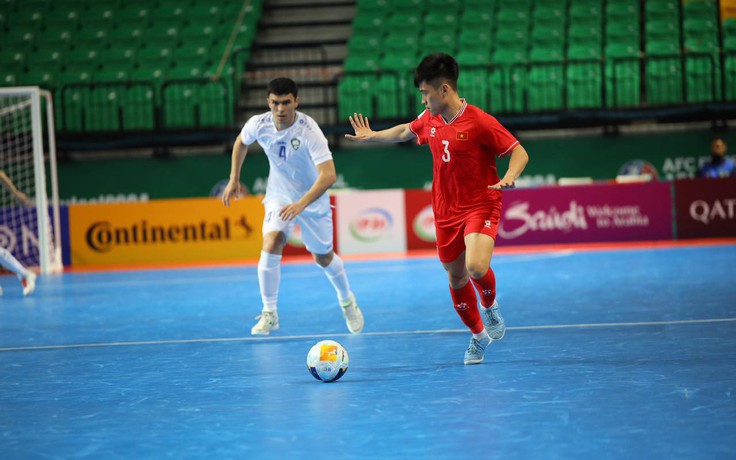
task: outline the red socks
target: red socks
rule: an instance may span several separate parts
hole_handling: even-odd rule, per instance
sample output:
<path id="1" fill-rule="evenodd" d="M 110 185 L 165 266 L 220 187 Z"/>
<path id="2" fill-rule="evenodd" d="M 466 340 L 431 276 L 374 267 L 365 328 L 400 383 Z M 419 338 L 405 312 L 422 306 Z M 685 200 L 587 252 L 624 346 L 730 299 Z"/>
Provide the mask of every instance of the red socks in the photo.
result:
<path id="1" fill-rule="evenodd" d="M 485 328 L 478 309 L 476 293 L 471 283 L 467 283 L 464 287 L 456 290 L 450 286 L 450 291 L 456 311 L 465 325 L 474 333 L 479 333 Z"/>
<path id="2" fill-rule="evenodd" d="M 481 297 L 481 302 L 482 306 L 487 308 L 492 305 L 496 297 L 496 283 L 495 274 L 490 267 L 485 275 L 479 279 L 470 278 Z"/>

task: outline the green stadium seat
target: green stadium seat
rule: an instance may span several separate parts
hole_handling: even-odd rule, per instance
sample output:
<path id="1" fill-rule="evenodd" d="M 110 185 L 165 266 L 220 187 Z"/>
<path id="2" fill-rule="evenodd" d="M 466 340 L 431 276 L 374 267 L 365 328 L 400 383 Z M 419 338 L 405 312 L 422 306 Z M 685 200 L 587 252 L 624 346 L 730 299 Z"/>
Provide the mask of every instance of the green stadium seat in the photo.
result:
<path id="1" fill-rule="evenodd" d="M 374 71 L 379 69 L 379 57 L 377 52 L 363 55 L 356 54 L 352 54 L 348 56 L 343 65 L 345 72 L 361 72 Z"/>
<path id="2" fill-rule="evenodd" d="M 171 48 L 163 47 L 152 45 L 137 51 L 137 61 L 141 67 L 152 66 L 165 66 L 163 67 L 169 66 L 172 55 Z"/>
<path id="3" fill-rule="evenodd" d="M 528 30 L 531 21 L 531 17 L 528 10 L 501 9 L 497 11 L 496 19 L 497 29 L 502 29 L 507 27 L 524 30 Z"/>
<path id="4" fill-rule="evenodd" d="M 723 47 L 724 51 L 736 51 L 736 35 L 732 36 L 726 37 L 724 39 Z"/>
<path id="5" fill-rule="evenodd" d="M 353 34 L 373 34 L 376 30 L 380 30 L 386 22 L 387 19 L 382 11 L 381 13 L 373 15 L 356 15 L 353 22 Z"/>
<path id="6" fill-rule="evenodd" d="M 542 47 L 563 49 L 565 42 L 564 30 L 560 28 L 550 28 L 542 26 L 537 26 L 533 28 L 531 35 L 531 43 L 532 47 Z"/>
<path id="7" fill-rule="evenodd" d="M 668 40 L 659 41 L 655 40 L 649 40 L 646 44 L 646 51 L 647 55 L 654 56 L 669 56 L 678 55 L 682 52 L 679 46 L 679 42 Z"/>
<path id="8" fill-rule="evenodd" d="M 532 14 L 533 23 L 536 25 L 545 25 L 555 27 L 564 26 L 567 20 L 565 4 L 555 3 L 537 2 Z"/>
<path id="9" fill-rule="evenodd" d="M 463 69 L 474 66 L 485 66 L 491 63 L 491 57 L 490 50 L 483 50 L 482 48 L 474 47 L 467 47 L 469 48 L 459 50 L 455 57 L 461 69 Z M 464 70 L 460 72 L 462 74 Z"/>
<path id="10" fill-rule="evenodd" d="M 618 22 L 633 23 L 638 25 L 640 13 L 640 6 L 638 1 L 626 1 L 619 0 L 615 1 L 610 1 L 606 3 L 605 12 L 606 22 Z"/>
<path id="11" fill-rule="evenodd" d="M 567 109 L 597 109 L 602 107 L 602 71 L 600 63 L 590 62 L 572 62 L 567 67 Z"/>
<path id="12" fill-rule="evenodd" d="M 686 66 L 686 81 L 687 103 L 715 102 L 721 100 L 721 69 L 711 57 L 701 55 L 699 56 L 687 56 L 685 64 Z"/>
<path id="13" fill-rule="evenodd" d="M 530 36 L 527 30 L 510 28 L 509 29 L 497 28 L 494 42 L 497 49 L 526 50 L 529 44 Z"/>
<path id="14" fill-rule="evenodd" d="M 601 50 L 600 46 L 595 45 L 579 44 L 574 44 L 569 47 L 567 51 L 567 58 L 571 60 L 599 60 L 601 57 Z"/>
<path id="15" fill-rule="evenodd" d="M 128 80 L 129 76 L 129 69 L 121 68 L 117 68 L 113 66 L 109 66 L 109 67 L 99 70 L 92 75 L 92 80 L 95 82 L 103 82 L 107 83 L 116 82 L 124 82 Z"/>
<path id="16" fill-rule="evenodd" d="M 674 20 L 656 20 L 652 19 L 646 21 L 645 25 L 646 41 L 650 41 L 654 40 L 659 41 L 664 41 L 668 40 L 673 41 L 678 41 L 681 34 L 679 23 Z"/>
<path id="17" fill-rule="evenodd" d="M 92 70 L 96 70 L 101 63 L 100 54 L 95 48 L 90 48 L 80 47 L 66 53 L 64 61 L 68 66 L 76 68 L 86 68 Z"/>
<path id="18" fill-rule="evenodd" d="M 527 83 L 525 62 L 527 61 L 527 52 L 510 49 L 497 49 L 493 54 L 492 58 L 493 66 L 489 77 L 490 93 L 490 106 L 492 111 L 502 113 L 520 112 L 524 110 L 524 90 Z"/>
<path id="19" fill-rule="evenodd" d="M 603 52 L 606 57 L 605 77 L 606 81 L 606 105 L 611 108 L 633 107 L 640 104 L 640 95 L 641 65 L 638 48 L 630 45 L 614 44 L 608 44 Z"/>
<path id="20" fill-rule="evenodd" d="M 409 52 L 416 54 L 418 53 L 420 48 L 419 41 L 419 37 L 414 33 L 410 33 L 408 34 L 404 32 L 395 31 L 390 33 L 384 38 L 382 48 L 386 53 Z"/>
<path id="21" fill-rule="evenodd" d="M 124 88 L 120 87 L 108 87 L 106 84 L 101 86 L 92 86 L 86 94 L 85 108 L 84 113 L 84 126 L 87 131 L 108 132 L 121 130 L 122 126 L 122 106 L 124 95 Z"/>
<path id="22" fill-rule="evenodd" d="M 458 82 L 458 90 L 461 96 L 465 98 L 469 103 L 484 109 L 490 108 L 490 83 L 488 70 L 475 67 L 463 68 L 459 75 Z"/>
<path id="23" fill-rule="evenodd" d="M 427 28 L 433 32 L 435 32 L 439 29 L 444 30 L 448 29 L 454 31 L 458 25 L 458 16 L 454 13 L 449 13 L 444 10 L 441 12 L 431 12 L 426 15 L 423 20 L 425 28 Z"/>
<path id="24" fill-rule="evenodd" d="M 59 69 L 39 69 L 37 70 L 30 70 L 19 76 L 18 81 L 20 85 L 38 86 L 48 90 L 53 90 L 57 87 L 56 76 Z"/>
<path id="25" fill-rule="evenodd" d="M 572 3 L 568 11 L 568 17 L 571 24 L 586 24 L 597 27 L 601 27 L 602 19 L 602 12 L 601 5 L 596 2 L 592 3 L 584 2 Z"/>
<path id="26" fill-rule="evenodd" d="M 681 61 L 679 56 L 655 55 L 649 57 L 645 71 L 647 98 L 647 103 L 654 106 L 659 105 L 668 105 L 679 104 L 683 102 L 682 66 Z"/>
<path id="27" fill-rule="evenodd" d="M 717 17 L 718 1 L 713 1 L 703 0 L 695 1 L 691 0 L 682 2 L 683 16 L 685 19 L 694 18 L 700 18 L 713 20 Z"/>
<path id="28" fill-rule="evenodd" d="M 724 82 L 725 96 L 725 100 L 731 102 L 736 102 L 736 55 L 731 54 L 724 57 L 724 72 L 725 78 Z"/>
<path id="29" fill-rule="evenodd" d="M 646 21 L 654 20 L 658 18 L 662 20 L 670 20 L 679 21 L 680 13 L 679 0 L 648 0 L 644 2 Z"/>
<path id="30" fill-rule="evenodd" d="M 45 68 L 59 68 L 64 61 L 64 57 L 61 51 L 56 49 L 43 49 L 31 54 L 29 54 L 27 58 L 26 63 L 29 69 L 38 70 Z"/>
<path id="31" fill-rule="evenodd" d="M 542 66 L 532 67 L 529 72 L 529 83 L 527 89 L 527 110 L 534 112 L 557 111 L 563 109 L 563 86 L 564 78 L 561 65 Z"/>
<path id="32" fill-rule="evenodd" d="M 638 48 L 640 45 L 640 36 L 639 25 L 638 23 L 624 22 L 611 22 L 606 25 L 605 34 L 607 44 L 614 43 L 621 44 Z"/>
<path id="33" fill-rule="evenodd" d="M 719 50 L 719 46 L 717 37 L 686 37 L 684 42 L 685 50 L 689 52 L 695 52 L 717 54 Z"/>
<path id="34" fill-rule="evenodd" d="M 484 33 L 489 33 L 494 26 L 494 22 L 495 16 L 491 10 L 478 10 L 470 8 L 471 9 L 466 8 L 461 15 L 459 19 L 459 23 L 460 31 L 476 31 Z"/>
<path id="35" fill-rule="evenodd" d="M 593 43 L 600 46 L 602 42 L 602 31 L 601 27 L 588 24 L 571 24 L 568 29 L 567 34 L 568 38 L 566 43 Z"/>
<path id="36" fill-rule="evenodd" d="M 380 119 L 393 119 L 407 116 L 409 112 L 408 108 L 410 99 L 410 91 L 414 88 L 409 82 L 412 75 L 411 71 L 404 68 L 392 70 L 388 68 L 389 72 L 383 72 L 378 78 L 375 86 L 376 108 L 376 117 Z"/>
<path id="37" fill-rule="evenodd" d="M 426 0 L 428 11 L 429 12 L 440 10 L 447 12 L 455 12 L 459 10 L 462 4 L 461 0 Z"/>
<path id="38" fill-rule="evenodd" d="M 373 100 L 376 82 L 376 78 L 371 75 L 359 76 L 352 76 L 348 75 L 339 81 L 338 86 L 338 111 L 340 120 L 345 121 L 348 117 L 354 113 L 361 113 L 366 116 L 373 118 L 375 111 Z"/>
<path id="39" fill-rule="evenodd" d="M 728 18 L 723 20 L 722 25 L 722 31 L 724 38 L 731 37 L 736 37 L 736 17 L 734 18 Z"/>
<path id="40" fill-rule="evenodd" d="M 395 10 L 394 13 L 385 20 L 384 28 L 392 32 L 403 31 L 407 33 L 413 32 L 418 34 L 421 29 L 422 31 L 423 21 L 421 13 L 417 11 L 401 11 Z"/>
<path id="41" fill-rule="evenodd" d="M 466 50 L 483 52 L 489 54 L 493 48 L 493 43 L 490 30 L 484 31 L 478 31 L 470 29 L 461 29 L 457 39 L 458 49 L 458 53 Z"/>
<path id="42" fill-rule="evenodd" d="M 108 32 L 106 28 L 84 27 L 74 33 L 74 41 L 75 45 L 89 47 L 93 45 L 101 48 L 107 44 Z"/>
<path id="43" fill-rule="evenodd" d="M 454 33 L 433 33 L 426 33 L 421 37 L 419 46 L 423 53 L 444 52 L 454 56 L 457 45 L 457 35 Z"/>

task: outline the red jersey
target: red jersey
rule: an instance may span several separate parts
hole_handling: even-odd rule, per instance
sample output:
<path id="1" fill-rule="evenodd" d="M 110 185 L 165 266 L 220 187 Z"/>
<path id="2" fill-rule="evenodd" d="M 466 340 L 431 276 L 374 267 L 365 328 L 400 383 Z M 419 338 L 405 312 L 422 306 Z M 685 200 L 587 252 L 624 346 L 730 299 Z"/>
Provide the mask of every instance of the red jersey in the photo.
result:
<path id="1" fill-rule="evenodd" d="M 450 225 L 465 218 L 471 212 L 488 207 L 488 202 L 501 201 L 502 191 L 487 189 L 488 185 L 496 184 L 500 180 L 497 170 L 496 159 L 508 155 L 519 142 L 493 117 L 479 108 L 469 104 L 463 99 L 461 108 L 452 120 L 446 122 L 440 114 L 433 116 L 426 110 L 410 123 L 409 128 L 417 137 L 418 145 L 428 143 L 433 157 L 433 182 L 432 189 L 435 220 L 438 225 Z"/>

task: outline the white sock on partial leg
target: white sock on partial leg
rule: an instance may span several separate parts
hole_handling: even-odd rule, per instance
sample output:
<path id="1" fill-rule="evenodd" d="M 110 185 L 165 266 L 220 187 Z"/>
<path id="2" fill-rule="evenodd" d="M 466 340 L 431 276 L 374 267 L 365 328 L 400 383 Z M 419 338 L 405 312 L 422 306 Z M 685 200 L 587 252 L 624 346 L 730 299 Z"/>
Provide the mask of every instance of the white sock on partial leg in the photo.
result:
<path id="1" fill-rule="evenodd" d="M 260 290 L 264 311 L 276 311 L 279 293 L 280 275 L 280 264 L 282 256 L 277 254 L 271 254 L 261 250 L 261 255 L 259 261 L 257 270 Z"/>
<path id="2" fill-rule="evenodd" d="M 28 275 L 28 271 L 7 249 L 0 247 L 0 265 L 11 271 L 20 277 L 24 277 Z"/>
<path id="3" fill-rule="evenodd" d="M 351 297 L 351 293 L 349 283 L 345 269 L 343 260 L 335 253 L 332 260 L 326 267 L 321 267 L 324 271 L 327 277 L 335 289 L 340 303 L 348 301 Z"/>

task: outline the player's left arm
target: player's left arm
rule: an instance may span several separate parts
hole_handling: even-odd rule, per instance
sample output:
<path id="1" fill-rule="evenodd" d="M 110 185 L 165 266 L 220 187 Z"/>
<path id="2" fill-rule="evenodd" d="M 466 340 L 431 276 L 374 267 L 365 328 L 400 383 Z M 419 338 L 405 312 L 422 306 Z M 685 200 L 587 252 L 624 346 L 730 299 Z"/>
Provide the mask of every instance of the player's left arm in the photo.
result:
<path id="1" fill-rule="evenodd" d="M 12 181 L 6 174 L 4 171 L 0 170 L 0 185 L 11 193 L 17 201 L 24 205 L 29 206 L 35 205 L 35 203 L 28 198 L 24 193 L 17 189 Z"/>
<path id="2" fill-rule="evenodd" d="M 312 186 L 299 200 L 284 207 L 280 212 L 280 216 L 282 220 L 291 220 L 301 213 L 304 209 L 320 197 L 335 183 L 337 179 L 335 167 L 333 160 L 328 160 L 316 165 L 318 176 Z"/>
<path id="3" fill-rule="evenodd" d="M 498 183 L 488 186 L 489 189 L 499 190 L 513 188 L 515 187 L 515 180 L 518 179 L 527 165 L 529 158 L 528 154 L 521 144 L 517 144 L 512 151 L 510 157 L 508 170 Z"/>

